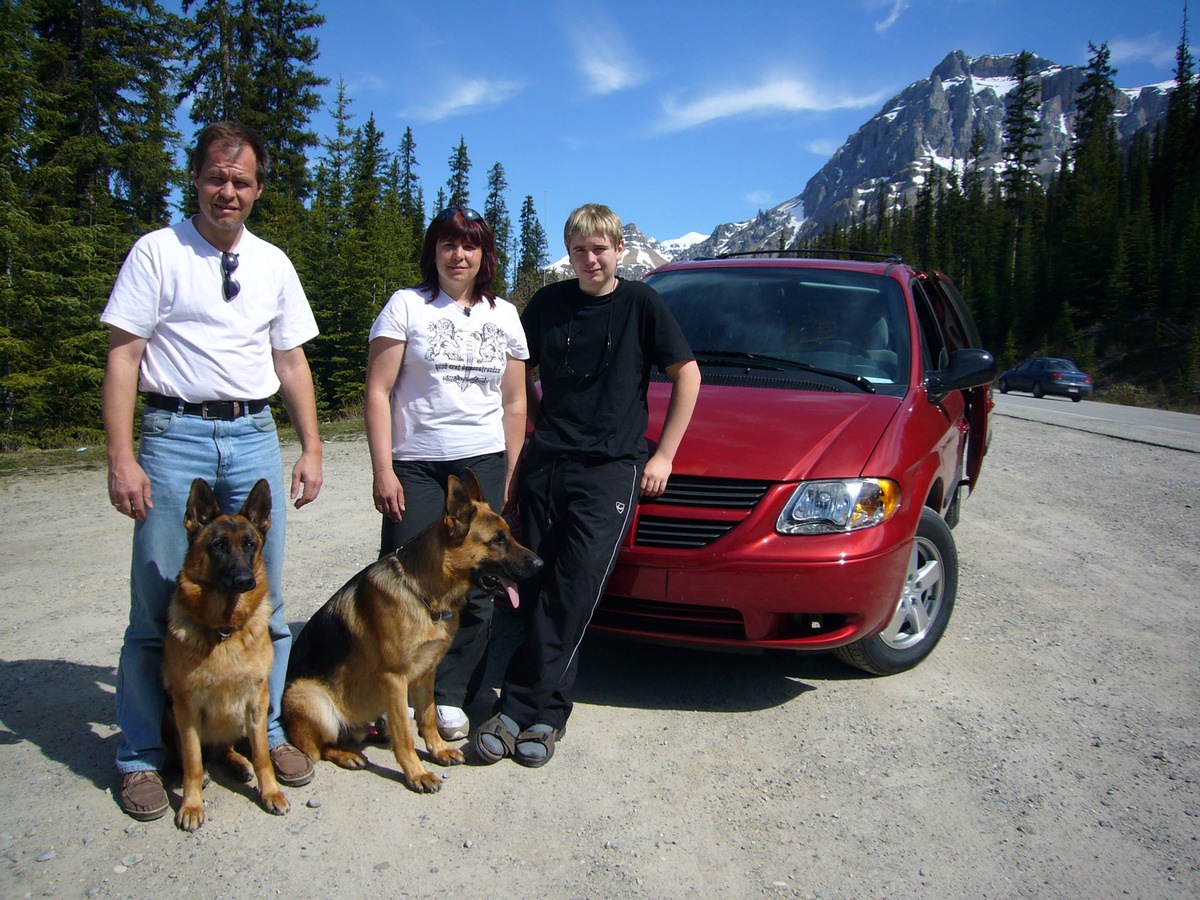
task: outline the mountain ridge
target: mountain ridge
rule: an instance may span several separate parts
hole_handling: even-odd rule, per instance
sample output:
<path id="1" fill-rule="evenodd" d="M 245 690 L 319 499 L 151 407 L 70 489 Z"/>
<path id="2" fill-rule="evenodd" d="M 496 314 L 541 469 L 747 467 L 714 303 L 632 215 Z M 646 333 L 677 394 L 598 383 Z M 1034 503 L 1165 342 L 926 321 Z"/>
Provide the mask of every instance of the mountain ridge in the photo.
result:
<path id="1" fill-rule="evenodd" d="M 879 111 L 849 136 L 800 193 L 746 221 L 720 224 L 704 239 L 685 248 L 673 258 L 693 258 L 774 247 L 810 238 L 835 221 L 852 221 L 885 190 L 890 205 L 913 202 L 934 167 L 964 172 L 977 127 L 983 140 L 979 164 L 994 175 L 1003 171 L 1003 122 L 1008 98 L 1016 84 L 1012 74 L 1018 54 L 995 54 L 970 57 L 958 49 L 948 54 L 924 79 L 914 82 L 886 101 Z M 1038 112 L 1040 153 L 1034 167 L 1037 175 L 1045 180 L 1061 166 L 1063 155 L 1073 143 L 1077 93 L 1086 73 L 1082 67 L 1063 66 L 1035 54 L 1030 68 L 1042 87 Z M 1141 131 L 1164 117 L 1173 81 L 1135 88 L 1118 88 L 1114 96 L 1119 139 L 1123 149 Z"/>

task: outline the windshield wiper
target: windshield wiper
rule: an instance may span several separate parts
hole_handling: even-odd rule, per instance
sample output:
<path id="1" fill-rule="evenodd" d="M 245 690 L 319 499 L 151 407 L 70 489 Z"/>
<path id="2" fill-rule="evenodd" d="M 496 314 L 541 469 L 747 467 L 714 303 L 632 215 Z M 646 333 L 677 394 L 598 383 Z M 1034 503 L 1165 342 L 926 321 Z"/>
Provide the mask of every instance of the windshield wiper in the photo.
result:
<path id="1" fill-rule="evenodd" d="M 706 349 L 695 351 L 697 362 L 712 365 L 737 366 L 747 366 L 778 371 L 791 370 L 805 371 L 839 379 L 854 385 L 869 393 L 876 393 L 875 385 L 864 376 L 816 367 L 809 364 L 785 358 L 740 351 L 730 351 Z"/>

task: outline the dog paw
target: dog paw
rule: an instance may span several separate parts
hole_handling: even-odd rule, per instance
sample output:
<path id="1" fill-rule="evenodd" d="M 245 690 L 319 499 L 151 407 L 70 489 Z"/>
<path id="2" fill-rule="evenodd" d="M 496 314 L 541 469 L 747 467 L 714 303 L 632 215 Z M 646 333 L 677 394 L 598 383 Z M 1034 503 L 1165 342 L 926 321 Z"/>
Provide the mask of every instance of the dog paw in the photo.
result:
<path id="1" fill-rule="evenodd" d="M 254 770 L 250 762 L 241 754 L 231 748 L 222 756 L 222 762 L 227 771 L 234 777 L 244 783 L 250 783 L 254 778 Z"/>
<path id="2" fill-rule="evenodd" d="M 261 795 L 261 800 L 262 804 L 267 811 L 274 815 L 283 815 L 287 813 L 289 809 L 289 802 L 284 793 L 277 789 L 272 792 L 267 792 Z"/>
<path id="3" fill-rule="evenodd" d="M 335 748 L 328 748 L 323 755 L 325 759 L 345 769 L 358 770 L 366 768 L 368 764 L 366 757 L 362 754 L 355 751 Z"/>
<path id="4" fill-rule="evenodd" d="M 195 805 L 185 804 L 180 807 L 175 818 L 175 822 L 178 828 L 190 832 L 195 832 L 203 823 L 205 818 L 203 802 Z"/>
<path id="5" fill-rule="evenodd" d="M 463 752 L 455 748 L 448 747 L 444 750 L 435 752 L 431 754 L 432 759 L 439 764 L 443 766 L 451 766 L 465 764 L 465 756 Z"/>
<path id="6" fill-rule="evenodd" d="M 434 793 L 440 790 L 442 786 L 442 778 L 431 772 L 425 771 L 412 776 L 406 776 L 406 781 L 411 789 L 417 792 L 424 793 Z"/>

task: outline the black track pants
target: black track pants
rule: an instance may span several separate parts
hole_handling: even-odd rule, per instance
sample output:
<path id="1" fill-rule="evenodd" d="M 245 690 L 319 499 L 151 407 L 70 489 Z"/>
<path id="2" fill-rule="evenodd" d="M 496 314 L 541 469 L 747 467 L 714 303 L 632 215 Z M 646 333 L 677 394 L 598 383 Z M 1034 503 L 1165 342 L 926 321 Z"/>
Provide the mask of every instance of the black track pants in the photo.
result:
<path id="1" fill-rule="evenodd" d="M 520 477 L 520 497 L 524 542 L 545 562 L 541 573 L 521 584 L 521 606 L 526 633 L 506 672 L 498 708 L 524 728 L 537 723 L 563 728 L 572 709 L 571 697 L 578 667 L 578 649 L 614 565 L 619 547 L 631 521 L 640 488 L 641 466 L 633 461 L 593 462 L 561 458 L 524 467 Z"/>

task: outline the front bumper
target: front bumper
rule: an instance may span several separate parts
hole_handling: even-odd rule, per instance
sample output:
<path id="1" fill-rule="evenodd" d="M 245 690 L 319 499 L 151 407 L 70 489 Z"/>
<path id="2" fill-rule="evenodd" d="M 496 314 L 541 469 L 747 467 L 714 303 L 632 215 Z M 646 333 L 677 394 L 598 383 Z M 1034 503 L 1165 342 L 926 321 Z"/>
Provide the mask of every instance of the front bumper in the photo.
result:
<path id="1" fill-rule="evenodd" d="M 590 626 L 599 632 L 673 643 L 707 646 L 828 650 L 877 633 L 892 617 L 906 577 L 915 525 L 913 518 L 899 514 L 887 523 L 855 534 L 779 536 L 771 526 L 766 532 L 747 521 L 702 550 L 657 550 L 632 545 L 625 547 Z"/>

